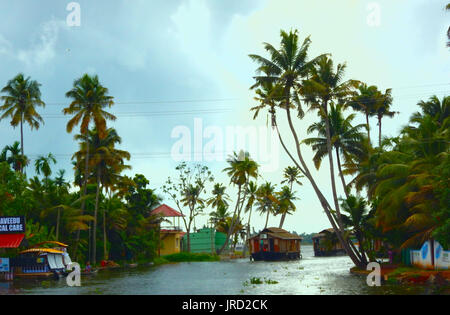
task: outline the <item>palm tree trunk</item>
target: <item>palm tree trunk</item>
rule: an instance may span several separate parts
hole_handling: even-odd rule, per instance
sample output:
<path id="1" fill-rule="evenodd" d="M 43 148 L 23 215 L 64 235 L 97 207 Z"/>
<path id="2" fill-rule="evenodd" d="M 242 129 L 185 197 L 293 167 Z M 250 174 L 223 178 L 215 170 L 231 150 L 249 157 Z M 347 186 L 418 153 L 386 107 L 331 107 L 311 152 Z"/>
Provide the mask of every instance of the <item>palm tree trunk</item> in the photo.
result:
<path id="1" fill-rule="evenodd" d="M 325 102 L 324 101 L 323 108 L 325 112 L 326 134 L 327 138 L 327 147 L 330 169 L 331 181 L 333 198 L 338 220 L 338 224 L 342 232 L 344 231 L 341 214 L 340 212 L 340 208 L 338 200 L 336 188 L 334 168 L 333 153 L 332 147 L 331 140 L 330 121 L 329 120 L 327 106 L 327 102 Z"/>
<path id="2" fill-rule="evenodd" d="M 244 243 L 243 256 L 245 257 L 247 249 L 247 244 L 250 234 L 250 226 L 252 210 L 252 206 L 249 211 L 249 216 L 246 231 L 246 239 Z"/>
<path id="3" fill-rule="evenodd" d="M 90 129 L 86 128 L 85 137 L 86 151 L 85 164 L 85 168 L 83 185 L 83 189 L 81 207 L 81 215 L 83 215 L 85 208 L 85 197 L 87 193 L 87 184 L 89 172 L 89 147 L 88 134 L 89 130 Z M 77 257 L 78 243 L 79 245 L 80 235 L 80 230 L 77 230 L 76 239 L 74 249 L 74 256 Z"/>
<path id="4" fill-rule="evenodd" d="M 96 235 L 97 219 L 98 207 L 99 203 L 100 187 L 100 180 L 101 172 L 99 168 L 97 171 L 97 188 L 96 193 L 95 208 L 94 212 L 93 231 L 93 245 L 92 264 L 95 265 L 96 263 Z"/>
<path id="5" fill-rule="evenodd" d="M 277 131 L 281 142 L 283 147 L 292 160 L 309 181 L 311 184 L 320 202 L 325 213 L 331 224 L 333 229 L 337 235 L 338 238 L 341 243 L 349 256 L 352 260 L 355 265 L 359 267 L 364 267 L 360 260 L 356 255 L 355 251 L 351 248 L 347 240 L 346 241 L 338 228 L 331 212 L 330 213 L 331 208 L 328 202 L 319 189 L 306 164 L 301 153 L 299 140 L 297 134 L 293 125 L 289 107 L 289 99 L 288 101 L 288 105 L 286 108 L 287 118 L 290 129 L 295 141 L 296 149 L 298 157 L 302 167 L 300 167 L 299 163 L 294 159 L 282 141 L 281 136 L 279 132 L 278 125 L 277 127 Z"/>
<path id="6" fill-rule="evenodd" d="M 104 260 L 108 261 L 107 244 L 106 226 L 106 206 L 103 211 L 103 244 L 104 256 Z M 111 195 L 112 194 L 109 194 L 109 200 L 108 204 L 110 207 Z"/>
<path id="7" fill-rule="evenodd" d="M 339 174 L 340 176 L 346 198 L 350 197 L 349 196 L 346 183 L 345 182 L 344 176 L 342 170 L 342 169 L 339 152 L 339 148 L 337 147 L 335 148 L 336 152 L 337 162 Z"/>
<path id="8" fill-rule="evenodd" d="M 21 149 L 22 159 L 22 163 L 24 160 L 24 151 L 23 134 L 23 117 L 21 117 L 20 127 L 21 131 Z M 23 172 L 24 166 L 21 162 L 21 168 L 20 170 L 22 174 Z"/>
<path id="9" fill-rule="evenodd" d="M 62 209 L 58 208 L 57 213 L 56 231 L 56 241 L 59 241 L 59 234 L 60 218 L 60 210 Z"/>
<path id="10" fill-rule="evenodd" d="M 378 118 L 379 134 L 379 148 L 381 149 L 382 134 L 382 130 L 381 126 L 382 116 L 379 116 Z"/>
<path id="11" fill-rule="evenodd" d="M 241 186 L 240 184 L 238 187 L 238 196 L 235 207 L 231 223 L 230 222 L 230 227 L 227 233 L 227 236 L 224 243 L 218 252 L 219 256 L 221 254 L 228 244 L 231 236 L 232 227 L 234 226 L 234 222 L 236 219 L 236 215 L 240 204 Z"/>
<path id="12" fill-rule="evenodd" d="M 370 131 L 369 118 L 369 114 L 366 110 L 365 114 L 366 118 L 367 130 L 368 136 L 368 140 L 369 144 L 371 144 Z"/>
<path id="13" fill-rule="evenodd" d="M 287 213 L 285 212 L 284 212 L 281 217 L 279 227 L 281 229 L 283 227 Z"/>
<path id="14" fill-rule="evenodd" d="M 270 216 L 270 211 L 268 208 L 266 211 L 267 213 L 265 225 L 264 229 L 266 229 L 268 224 L 269 214 Z"/>

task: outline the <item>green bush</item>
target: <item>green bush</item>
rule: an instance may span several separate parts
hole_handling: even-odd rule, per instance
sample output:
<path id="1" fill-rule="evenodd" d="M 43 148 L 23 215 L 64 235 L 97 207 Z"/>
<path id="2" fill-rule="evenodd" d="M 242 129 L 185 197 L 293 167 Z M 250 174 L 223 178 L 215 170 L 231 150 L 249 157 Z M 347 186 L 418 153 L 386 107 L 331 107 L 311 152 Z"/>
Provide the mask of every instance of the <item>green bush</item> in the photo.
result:
<path id="1" fill-rule="evenodd" d="M 214 255 L 203 253 L 194 253 L 180 252 L 182 253 L 177 253 L 163 256 L 164 259 L 169 262 L 195 262 L 214 261 L 219 261 L 220 259 L 218 255 Z"/>

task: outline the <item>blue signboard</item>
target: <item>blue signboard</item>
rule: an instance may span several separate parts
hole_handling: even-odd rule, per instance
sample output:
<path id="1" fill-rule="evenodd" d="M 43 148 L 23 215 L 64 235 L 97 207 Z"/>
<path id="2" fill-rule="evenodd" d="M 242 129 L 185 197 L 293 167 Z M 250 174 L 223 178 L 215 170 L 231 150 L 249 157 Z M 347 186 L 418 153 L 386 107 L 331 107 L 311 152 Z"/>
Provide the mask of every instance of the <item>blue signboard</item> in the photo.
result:
<path id="1" fill-rule="evenodd" d="M 0 258 L 0 272 L 10 272 L 9 258 Z"/>

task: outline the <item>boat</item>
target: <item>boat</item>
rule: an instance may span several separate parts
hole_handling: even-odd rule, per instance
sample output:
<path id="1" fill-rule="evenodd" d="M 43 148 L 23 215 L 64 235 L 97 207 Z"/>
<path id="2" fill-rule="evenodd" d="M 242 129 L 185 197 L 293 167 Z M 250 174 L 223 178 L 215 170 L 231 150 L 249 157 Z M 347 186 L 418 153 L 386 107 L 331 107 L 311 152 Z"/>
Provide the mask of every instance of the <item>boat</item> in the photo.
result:
<path id="1" fill-rule="evenodd" d="M 314 252 L 315 257 L 319 257 L 338 256 L 346 255 L 345 251 L 338 239 L 333 229 L 329 228 L 322 231 L 316 234 L 312 237 Z"/>
<path id="2" fill-rule="evenodd" d="M 62 243 L 52 241 L 48 241 L 35 245 L 28 249 L 18 253 L 17 257 L 11 259 L 11 265 L 14 277 L 23 278 L 53 278 L 58 279 L 67 275 L 67 266 L 72 263 L 69 255 L 67 252 L 67 245 Z M 45 244 L 48 245 L 55 245 L 57 246 L 54 248 L 37 247 Z"/>
<path id="3" fill-rule="evenodd" d="M 260 233 L 248 239 L 251 258 L 256 261 L 267 261 L 290 260 L 301 259 L 300 246 L 302 238 L 298 235 L 289 232 L 283 229 L 272 227 L 262 230 Z"/>

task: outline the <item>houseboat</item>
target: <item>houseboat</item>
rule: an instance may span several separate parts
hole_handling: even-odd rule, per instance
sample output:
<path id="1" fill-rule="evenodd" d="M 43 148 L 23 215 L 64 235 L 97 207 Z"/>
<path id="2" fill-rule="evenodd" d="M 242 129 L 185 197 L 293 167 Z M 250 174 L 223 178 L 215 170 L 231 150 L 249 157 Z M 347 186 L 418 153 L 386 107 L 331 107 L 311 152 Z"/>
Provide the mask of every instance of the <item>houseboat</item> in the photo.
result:
<path id="1" fill-rule="evenodd" d="M 290 233 L 283 229 L 271 227 L 263 230 L 259 233 L 248 240 L 251 257 L 252 260 L 258 261 L 262 260 L 267 261 L 288 260 L 299 259 L 301 258 L 300 249 L 300 245 L 302 238 L 298 235 Z"/>
<path id="2" fill-rule="evenodd" d="M 59 278 L 67 275 L 66 271 L 67 265 L 71 263 L 70 257 L 66 249 L 68 245 L 57 242 L 45 242 L 43 243 L 37 244 L 33 247 L 20 252 L 17 257 L 11 259 L 11 265 L 14 277 L 25 278 L 44 277 L 44 278 L 48 277 Z M 51 248 L 37 247 L 43 245 L 52 245 L 57 247 Z"/>
<path id="3" fill-rule="evenodd" d="M 346 255 L 345 251 L 338 239 L 333 229 L 329 228 L 322 231 L 312 237 L 314 252 L 315 257 L 331 256 L 337 256 Z"/>

